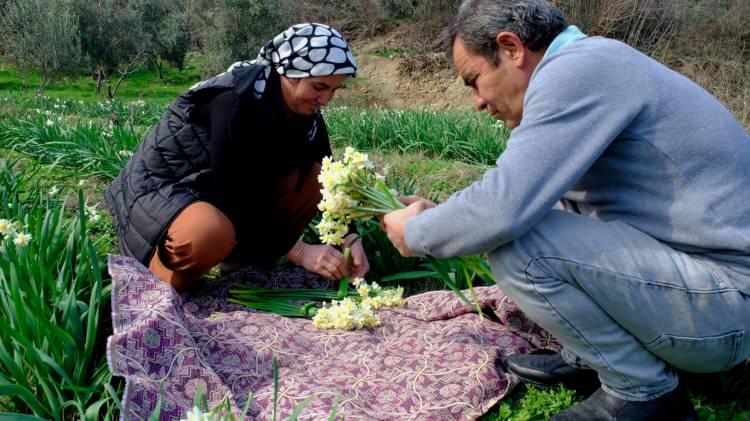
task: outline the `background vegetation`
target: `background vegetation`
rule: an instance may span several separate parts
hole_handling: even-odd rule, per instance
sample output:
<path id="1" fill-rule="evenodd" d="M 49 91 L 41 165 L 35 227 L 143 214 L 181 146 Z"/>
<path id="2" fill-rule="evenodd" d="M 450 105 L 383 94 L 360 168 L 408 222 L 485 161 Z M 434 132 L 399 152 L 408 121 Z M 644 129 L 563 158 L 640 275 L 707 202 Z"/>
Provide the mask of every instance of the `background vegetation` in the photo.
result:
<path id="1" fill-rule="evenodd" d="M 353 44 L 390 31 L 400 33 L 383 47 L 386 52 L 399 54 L 405 59 L 401 65 L 408 71 L 450 66 L 441 54 L 442 30 L 457 8 L 458 0 L 97 0 L 0 0 L 0 53 L 5 63 L 23 74 L 34 74 L 40 91 L 52 80 L 61 77 L 89 77 L 96 81 L 93 88 L 97 94 L 114 97 L 125 79 L 135 76 L 140 68 L 155 70 L 164 81 L 164 63 L 183 71 L 190 56 L 194 58 L 191 81 L 195 73 L 205 78 L 222 70 L 235 61 L 254 57 L 262 43 L 295 21 L 321 21 L 336 25 Z M 750 2 L 743 0 L 551 0 L 561 8 L 571 23 L 579 25 L 585 32 L 623 40 L 692 78 L 725 103 L 747 128 L 750 123 Z"/>
<path id="2" fill-rule="evenodd" d="M 315 20 L 334 24 L 354 45 L 385 34 L 393 34 L 375 54 L 398 58 L 405 71 L 432 71 L 449 65 L 441 53 L 441 31 L 459 3 L 455 0 L 278 0 L 0 0 L 0 219 L 15 220 L 33 235 L 28 247 L 17 247 L 12 241 L 0 238 L 0 411 L 23 412 L 54 419 L 111 419 L 117 415 L 121 383 L 109 375 L 103 354 L 103 341 L 111 330 L 108 306 L 109 283 L 102 263 L 107 252 L 117 252 L 111 222 L 102 211 L 102 190 L 120 169 L 169 101 L 196 81 L 226 68 L 233 61 L 253 57 L 263 42 L 295 21 Z M 747 129 L 750 122 L 750 1 L 734 0 L 556 0 L 568 17 L 586 32 L 625 40 L 696 81 L 724 102 Z M 325 111 L 335 150 L 349 144 L 371 152 L 380 166 L 389 167 L 389 182 L 407 194 L 414 192 L 439 201 L 478 178 L 503 150 L 508 130 L 485 116 L 455 111 L 397 110 L 369 107 L 367 101 L 346 101 Z M 750 369 L 746 366 L 719 375 L 686 377 L 702 420 L 747 419 L 750 415 Z M 538 420 L 583 398 L 582 394 L 562 388 L 544 392 L 522 388 L 485 415 L 484 419 Z M 417 260 L 400 258 L 375 226 L 362 227 L 376 277 L 420 268 Z M 437 283 L 425 280 L 410 284 L 411 293 L 437 287 Z"/>

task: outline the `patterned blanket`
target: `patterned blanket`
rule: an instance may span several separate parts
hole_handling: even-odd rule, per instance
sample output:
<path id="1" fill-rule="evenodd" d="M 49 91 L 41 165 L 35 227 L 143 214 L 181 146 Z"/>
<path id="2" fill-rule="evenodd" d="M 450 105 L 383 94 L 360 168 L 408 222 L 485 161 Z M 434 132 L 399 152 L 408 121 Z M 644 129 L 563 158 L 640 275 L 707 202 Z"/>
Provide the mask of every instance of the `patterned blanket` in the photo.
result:
<path id="1" fill-rule="evenodd" d="M 113 375 L 125 377 L 124 418 L 130 420 L 147 419 L 161 395 L 163 420 L 179 420 L 191 408 L 197 387 L 204 392 L 211 408 L 227 397 L 237 412 L 245 405 L 249 391 L 254 392 L 250 416 L 258 420 L 272 419 L 274 403 L 273 358 L 277 358 L 279 366 L 277 409 L 279 421 L 287 419 L 295 406 L 312 397 L 299 417 L 302 421 L 328 419 L 337 400 L 336 413 L 348 420 L 469 420 L 477 418 L 510 392 L 517 381 L 502 370 L 502 361 L 512 353 L 558 347 L 546 332 L 528 320 L 497 287 L 481 287 L 476 292 L 486 315 L 482 319 L 452 293 L 438 290 L 409 297 L 405 306 L 380 311 L 382 326 L 360 331 L 317 330 L 309 320 L 286 318 L 245 308 L 226 302 L 227 290 L 237 281 L 262 287 L 327 288 L 327 281 L 297 267 L 262 270 L 249 268 L 212 282 L 189 294 L 177 294 L 134 259 L 111 255 L 108 264 L 113 283 L 113 334 L 107 342 L 108 362 Z"/>

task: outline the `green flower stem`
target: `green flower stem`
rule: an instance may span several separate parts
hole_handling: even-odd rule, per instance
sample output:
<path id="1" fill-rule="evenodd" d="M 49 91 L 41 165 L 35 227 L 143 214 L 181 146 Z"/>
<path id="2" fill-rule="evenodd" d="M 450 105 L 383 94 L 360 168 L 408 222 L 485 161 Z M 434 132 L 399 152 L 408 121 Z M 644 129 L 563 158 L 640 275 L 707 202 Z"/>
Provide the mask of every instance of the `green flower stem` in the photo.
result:
<path id="1" fill-rule="evenodd" d="M 370 204 L 374 204 L 378 207 L 386 209 L 393 209 L 393 205 L 392 201 L 390 197 L 383 197 L 379 191 L 374 191 L 364 188 L 360 190 L 360 193 L 368 199 Z"/>

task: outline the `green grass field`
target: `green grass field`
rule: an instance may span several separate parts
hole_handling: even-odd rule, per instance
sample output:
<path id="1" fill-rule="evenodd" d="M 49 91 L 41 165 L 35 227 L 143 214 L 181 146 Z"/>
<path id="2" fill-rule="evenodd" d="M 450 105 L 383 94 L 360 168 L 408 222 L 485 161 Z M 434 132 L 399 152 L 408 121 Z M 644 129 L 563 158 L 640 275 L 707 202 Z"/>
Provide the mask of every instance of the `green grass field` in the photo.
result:
<path id="1" fill-rule="evenodd" d="M 100 345 L 112 329 L 102 311 L 109 295 L 109 280 L 101 277 L 105 253 L 117 252 L 111 223 L 102 206 L 102 191 L 122 167 L 143 136 L 173 97 L 191 85 L 199 78 L 192 67 L 183 72 L 167 71 L 166 81 L 159 81 L 154 73 L 142 71 L 126 82 L 114 102 L 93 95 L 94 80 L 79 79 L 62 81 L 48 86 L 45 97 L 34 97 L 35 79 L 33 75 L 20 76 L 10 69 L 0 70 L 0 200 L 0 219 L 14 221 L 32 236 L 32 242 L 23 247 L 0 241 L 0 412 L 15 411 L 52 419 L 94 419 L 101 414 L 112 420 L 118 411 L 121 383 L 109 375 Z M 404 192 L 412 192 L 439 200 L 477 180 L 503 150 L 509 131 L 484 115 L 369 108 L 361 109 L 342 106 L 329 108 L 325 113 L 336 152 L 348 144 L 370 152 L 379 166 L 389 167 L 388 182 Z M 702 420 L 750 420 L 750 375 L 747 369 L 718 375 L 692 377 L 687 380 Z M 578 401 L 585 397 L 564 388 L 542 391 L 520 387 L 481 419 L 485 420 L 539 420 Z M 412 293 L 439 286 L 438 282 L 422 282 L 411 289 Z M 382 274 L 400 269 L 383 264 L 373 270 Z M 82 343 L 84 352 L 74 351 Z"/>

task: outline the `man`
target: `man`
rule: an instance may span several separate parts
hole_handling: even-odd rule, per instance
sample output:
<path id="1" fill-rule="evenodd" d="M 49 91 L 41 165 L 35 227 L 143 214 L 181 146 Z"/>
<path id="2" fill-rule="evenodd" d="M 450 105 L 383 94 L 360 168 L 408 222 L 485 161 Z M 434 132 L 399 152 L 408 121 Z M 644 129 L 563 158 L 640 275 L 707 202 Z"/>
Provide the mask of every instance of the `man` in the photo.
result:
<path id="1" fill-rule="evenodd" d="M 508 368 L 526 381 L 540 385 L 584 378 L 595 369 L 602 387 L 582 403 L 556 415 L 556 420 L 613 419 L 695 419 L 694 409 L 679 381 L 676 369 L 698 372 L 725 371 L 749 357 L 750 343 L 750 138 L 741 126 L 719 102 L 691 81 L 622 43 L 599 37 L 587 37 L 566 21 L 555 7 L 542 0 L 465 0 L 450 30 L 448 53 L 461 77 L 471 89 L 475 105 L 513 128 L 506 150 L 482 179 L 437 206 L 421 198 L 405 198 L 409 207 L 386 215 L 382 221 L 390 239 L 403 255 L 430 255 L 438 257 L 487 253 L 498 284 L 528 316 L 552 333 L 565 346 L 562 354 L 514 356 Z"/>

